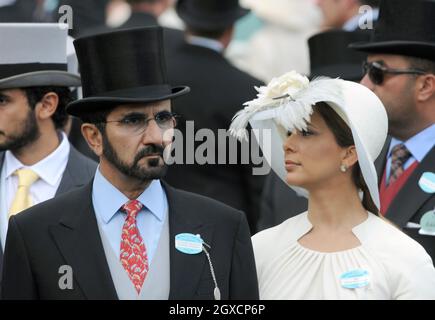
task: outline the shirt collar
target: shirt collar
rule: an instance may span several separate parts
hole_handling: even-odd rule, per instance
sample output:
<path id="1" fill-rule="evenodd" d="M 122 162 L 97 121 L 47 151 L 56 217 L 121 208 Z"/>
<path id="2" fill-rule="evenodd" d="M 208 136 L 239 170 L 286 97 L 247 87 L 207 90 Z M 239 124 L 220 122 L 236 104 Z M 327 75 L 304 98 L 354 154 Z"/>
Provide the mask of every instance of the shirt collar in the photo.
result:
<path id="1" fill-rule="evenodd" d="M 388 155 L 391 156 L 391 152 L 394 146 L 403 142 L 407 148 L 411 153 L 414 158 L 420 163 L 435 145 L 435 124 L 433 124 L 416 135 L 412 137 L 405 142 L 399 140 L 395 138 L 392 138 L 390 145 L 389 151 Z"/>
<path id="2" fill-rule="evenodd" d="M 224 51 L 224 47 L 221 42 L 220 42 L 216 40 L 197 36 L 189 35 L 187 38 L 187 42 L 192 45 L 195 45 L 208 48 L 215 51 L 219 53 L 221 53 Z"/>
<path id="3" fill-rule="evenodd" d="M 10 150 L 6 151 L 5 156 L 5 160 L 6 178 L 9 178 L 17 169 L 28 168 L 38 174 L 39 178 L 43 180 L 51 186 L 55 186 L 63 174 L 65 164 L 68 160 L 70 150 L 70 146 L 66 133 L 62 132 L 59 134 L 61 142 L 57 148 L 49 155 L 37 163 L 31 166 L 26 166 L 19 161 Z"/>
<path id="4" fill-rule="evenodd" d="M 112 218 L 118 213 L 120 208 L 129 200 L 126 196 L 108 181 L 101 173 L 99 168 L 97 169 L 93 183 L 92 197 L 94 206 L 96 210 L 96 214 L 98 214 L 105 224 L 109 223 Z M 153 180 L 150 184 L 136 200 L 140 201 L 159 221 L 163 221 L 165 217 L 167 207 L 166 196 L 159 180 Z"/>

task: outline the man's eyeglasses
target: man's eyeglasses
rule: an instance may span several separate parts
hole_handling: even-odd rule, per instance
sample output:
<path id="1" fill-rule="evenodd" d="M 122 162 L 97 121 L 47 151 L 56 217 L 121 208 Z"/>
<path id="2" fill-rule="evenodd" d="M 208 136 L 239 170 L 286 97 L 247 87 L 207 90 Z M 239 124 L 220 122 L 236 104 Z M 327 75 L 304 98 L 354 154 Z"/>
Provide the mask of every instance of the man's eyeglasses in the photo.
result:
<path id="1" fill-rule="evenodd" d="M 386 67 L 378 62 L 369 62 L 365 61 L 363 64 L 363 69 L 364 75 L 367 74 L 371 82 L 376 85 L 380 85 L 384 82 L 385 74 L 390 74 L 397 75 L 404 74 L 419 75 L 428 74 L 424 70 L 414 69 L 391 69 Z"/>
<path id="2" fill-rule="evenodd" d="M 134 113 L 126 115 L 122 120 L 116 120 L 104 121 L 104 123 L 119 123 L 119 127 L 127 134 L 132 135 L 137 135 L 141 134 L 146 131 L 150 121 L 154 120 L 160 129 L 165 130 L 176 128 L 178 115 L 174 113 L 167 111 L 162 111 L 149 118 L 144 115 L 139 113 Z"/>

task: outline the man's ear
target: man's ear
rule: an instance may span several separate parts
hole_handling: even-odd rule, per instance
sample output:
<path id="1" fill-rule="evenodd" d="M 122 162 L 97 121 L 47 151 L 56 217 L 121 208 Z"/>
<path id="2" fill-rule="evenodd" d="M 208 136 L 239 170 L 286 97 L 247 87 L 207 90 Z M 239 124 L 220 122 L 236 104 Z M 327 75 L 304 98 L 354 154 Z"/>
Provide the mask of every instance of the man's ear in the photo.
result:
<path id="1" fill-rule="evenodd" d="M 102 134 L 95 124 L 86 123 L 82 123 L 81 130 L 82 134 L 88 145 L 99 158 L 102 155 L 103 151 L 103 141 Z"/>
<path id="2" fill-rule="evenodd" d="M 417 79 L 416 86 L 416 97 L 418 102 L 425 102 L 435 95 L 435 75 L 433 74 L 426 74 L 421 76 Z"/>
<path id="3" fill-rule="evenodd" d="M 59 101 L 59 96 L 54 92 L 47 92 L 42 98 L 36 105 L 35 108 L 35 114 L 38 119 L 43 120 L 50 119 L 57 109 Z"/>

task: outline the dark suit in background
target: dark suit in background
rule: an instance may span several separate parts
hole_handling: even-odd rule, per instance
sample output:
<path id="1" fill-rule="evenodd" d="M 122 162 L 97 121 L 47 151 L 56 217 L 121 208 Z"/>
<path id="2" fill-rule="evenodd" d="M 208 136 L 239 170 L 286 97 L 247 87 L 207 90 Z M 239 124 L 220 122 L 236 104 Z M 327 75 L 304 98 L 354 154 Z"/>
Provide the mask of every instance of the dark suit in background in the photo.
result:
<path id="1" fill-rule="evenodd" d="M 0 7 L 0 23 L 16 23 L 33 22 L 33 14 L 36 7 L 36 1 L 22 0 L 18 0 L 11 5 Z"/>
<path id="2" fill-rule="evenodd" d="M 260 81 L 237 69 L 226 60 L 222 54 L 208 48 L 184 42 L 167 53 L 168 75 L 170 80 L 174 85 L 185 84 L 191 88 L 191 93 L 174 101 L 173 110 L 183 116 L 178 126 L 186 139 L 186 121 L 194 121 L 195 132 L 204 128 L 212 129 L 217 140 L 217 129 L 229 129 L 232 118 L 238 110 L 243 109 L 243 103 L 254 98 L 256 94 L 254 87 L 262 85 Z M 214 198 L 246 213 L 252 232 L 254 232 L 259 208 L 259 200 L 264 180 L 263 176 L 252 176 L 252 165 L 230 164 L 207 164 L 203 165 L 195 164 L 188 164 L 180 165 L 176 164 L 170 166 L 165 180 L 175 187 Z M 184 150 L 184 156 L 191 150 Z"/>
<path id="3" fill-rule="evenodd" d="M 89 1 L 77 0 L 61 0 L 59 3 L 58 8 L 64 5 L 67 5 L 71 7 L 73 11 L 73 27 L 69 32 L 72 37 L 76 38 L 81 36 L 89 29 L 95 28 L 99 26 L 104 26 L 106 21 L 106 8 L 110 0 L 93 0 Z M 54 10 L 54 21 L 59 21 L 59 15 L 58 10 Z"/>

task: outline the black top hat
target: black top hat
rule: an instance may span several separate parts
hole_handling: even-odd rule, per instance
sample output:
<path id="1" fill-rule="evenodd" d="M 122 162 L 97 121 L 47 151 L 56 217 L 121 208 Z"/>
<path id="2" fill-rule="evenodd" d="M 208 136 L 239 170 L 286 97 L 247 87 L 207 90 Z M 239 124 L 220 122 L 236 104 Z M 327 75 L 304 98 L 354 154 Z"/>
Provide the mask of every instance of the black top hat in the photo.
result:
<path id="1" fill-rule="evenodd" d="M 351 48 L 372 53 L 381 53 L 402 55 L 422 58 L 434 61 L 435 57 L 435 0 L 382 0 L 380 7 L 379 19 L 370 42 L 358 43 L 351 44 Z"/>
<path id="2" fill-rule="evenodd" d="M 177 2 L 176 9 L 177 13 L 184 22 L 188 26 L 204 30 L 216 30 L 225 28 L 233 24 L 237 20 L 247 14 L 249 10 L 242 8 L 239 4 L 239 0 L 178 0 Z"/>
<path id="3" fill-rule="evenodd" d="M 339 77 L 346 80 L 355 81 L 359 81 L 363 76 L 362 63 L 366 58 L 366 54 L 352 50 L 348 48 L 349 43 L 357 41 L 368 41 L 370 37 L 369 33 L 365 31 L 357 31 L 351 32 L 340 30 L 331 30 L 314 35 L 308 40 L 310 55 L 311 72 L 310 77 L 313 78 L 319 76 L 327 76 L 333 78 Z"/>
<path id="4" fill-rule="evenodd" d="M 77 39 L 74 43 L 80 68 L 84 98 L 70 103 L 67 107 L 67 112 L 76 116 L 117 105 L 128 103 L 146 103 L 171 99 L 187 93 L 190 89 L 186 86 L 172 87 L 168 84 L 167 79 L 163 45 L 163 35 L 161 27 L 148 27 L 144 28 L 137 28 L 101 34 Z"/>

